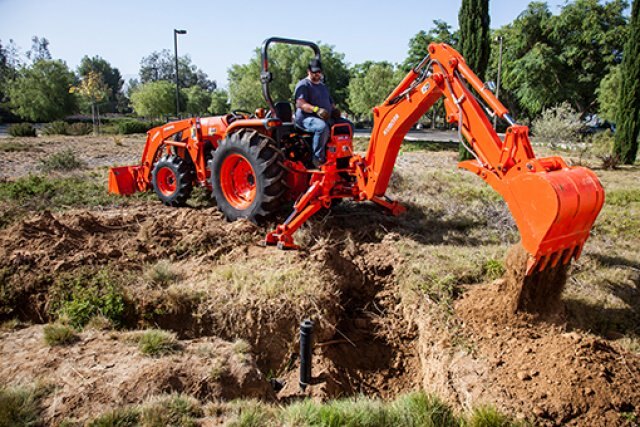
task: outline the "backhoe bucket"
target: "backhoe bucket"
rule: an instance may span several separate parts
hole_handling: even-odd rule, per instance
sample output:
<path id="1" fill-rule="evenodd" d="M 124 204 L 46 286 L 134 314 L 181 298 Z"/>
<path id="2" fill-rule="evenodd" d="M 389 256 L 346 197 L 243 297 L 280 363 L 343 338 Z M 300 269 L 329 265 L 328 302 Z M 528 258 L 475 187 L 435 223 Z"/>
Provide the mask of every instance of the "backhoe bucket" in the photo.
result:
<path id="1" fill-rule="evenodd" d="M 124 166 L 122 167 L 115 167 L 110 169 L 108 191 L 113 194 L 124 195 L 131 195 L 138 191 L 139 191 L 137 179 L 141 166 Z"/>
<path id="2" fill-rule="evenodd" d="M 562 264 L 566 264 L 573 258 L 578 258 L 587 239 L 594 222 L 604 203 L 604 191 L 596 175 L 585 167 L 564 167 L 556 170 L 521 173 L 511 177 L 505 176 L 501 181 L 497 189 L 505 199 L 519 228 L 522 246 L 531 255 L 527 267 L 527 275 Z"/>

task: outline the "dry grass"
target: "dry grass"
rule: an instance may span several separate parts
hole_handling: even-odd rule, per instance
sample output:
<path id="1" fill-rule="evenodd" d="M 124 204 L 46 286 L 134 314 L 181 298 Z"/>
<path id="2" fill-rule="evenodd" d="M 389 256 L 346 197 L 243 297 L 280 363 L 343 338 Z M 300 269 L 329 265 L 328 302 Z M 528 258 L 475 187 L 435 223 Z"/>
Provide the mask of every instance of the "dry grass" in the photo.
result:
<path id="1" fill-rule="evenodd" d="M 79 338 L 72 327 L 62 324 L 50 324 L 44 326 L 43 331 L 43 337 L 46 344 L 50 346 L 60 346 L 69 345 L 79 340 Z"/>
<path id="2" fill-rule="evenodd" d="M 153 329 L 146 331 L 142 334 L 138 336 L 138 348 L 142 354 L 153 357 L 157 357 L 177 352 L 181 350 L 181 346 L 177 339 L 175 334 L 161 330 Z"/>

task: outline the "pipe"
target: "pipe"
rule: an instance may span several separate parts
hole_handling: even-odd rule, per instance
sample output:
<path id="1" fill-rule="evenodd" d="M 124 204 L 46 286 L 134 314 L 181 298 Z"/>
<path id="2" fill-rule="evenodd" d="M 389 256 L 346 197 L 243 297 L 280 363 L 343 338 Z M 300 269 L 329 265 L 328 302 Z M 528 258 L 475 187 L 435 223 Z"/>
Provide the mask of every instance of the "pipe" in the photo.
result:
<path id="1" fill-rule="evenodd" d="M 312 347 L 313 329 L 314 325 L 313 321 L 309 319 L 306 319 L 300 323 L 300 379 L 299 384 L 302 391 L 304 391 L 311 381 L 312 359 Z"/>

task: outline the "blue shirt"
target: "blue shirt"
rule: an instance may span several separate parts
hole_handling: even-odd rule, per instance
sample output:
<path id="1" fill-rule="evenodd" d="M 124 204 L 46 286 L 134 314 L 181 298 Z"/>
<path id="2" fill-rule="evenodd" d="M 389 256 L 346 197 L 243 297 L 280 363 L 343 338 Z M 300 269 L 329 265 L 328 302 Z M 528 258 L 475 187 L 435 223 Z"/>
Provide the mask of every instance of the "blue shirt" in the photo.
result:
<path id="1" fill-rule="evenodd" d="M 299 99 L 303 99 L 310 104 L 326 110 L 330 113 L 332 112 L 333 101 L 326 85 L 321 82 L 315 84 L 306 78 L 298 82 L 295 88 L 294 95 L 295 102 Z M 302 127 L 302 123 L 305 118 L 312 117 L 319 117 L 314 113 L 307 113 L 298 108 L 297 107 L 295 115 L 295 124 Z"/>

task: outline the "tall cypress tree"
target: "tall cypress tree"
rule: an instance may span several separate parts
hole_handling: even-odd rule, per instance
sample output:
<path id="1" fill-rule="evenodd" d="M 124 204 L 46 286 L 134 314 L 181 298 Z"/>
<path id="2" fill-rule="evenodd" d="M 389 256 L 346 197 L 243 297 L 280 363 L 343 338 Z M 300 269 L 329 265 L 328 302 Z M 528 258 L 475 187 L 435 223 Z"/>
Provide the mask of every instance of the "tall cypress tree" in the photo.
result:
<path id="1" fill-rule="evenodd" d="M 614 153 L 618 155 L 624 164 L 633 164 L 636 158 L 638 149 L 638 138 L 640 131 L 640 15 L 640 0 L 633 0 L 628 39 L 624 47 L 621 71 L 622 76 L 616 121 L 617 128 L 615 138 Z"/>
<path id="2" fill-rule="evenodd" d="M 483 80 L 489 60 L 490 54 L 490 33 L 489 0 L 462 0 L 462 4 L 459 13 L 459 25 L 460 29 L 458 50 L 465 59 L 470 68 Z M 471 159 L 471 156 L 461 144 L 459 152 L 459 160 Z"/>

